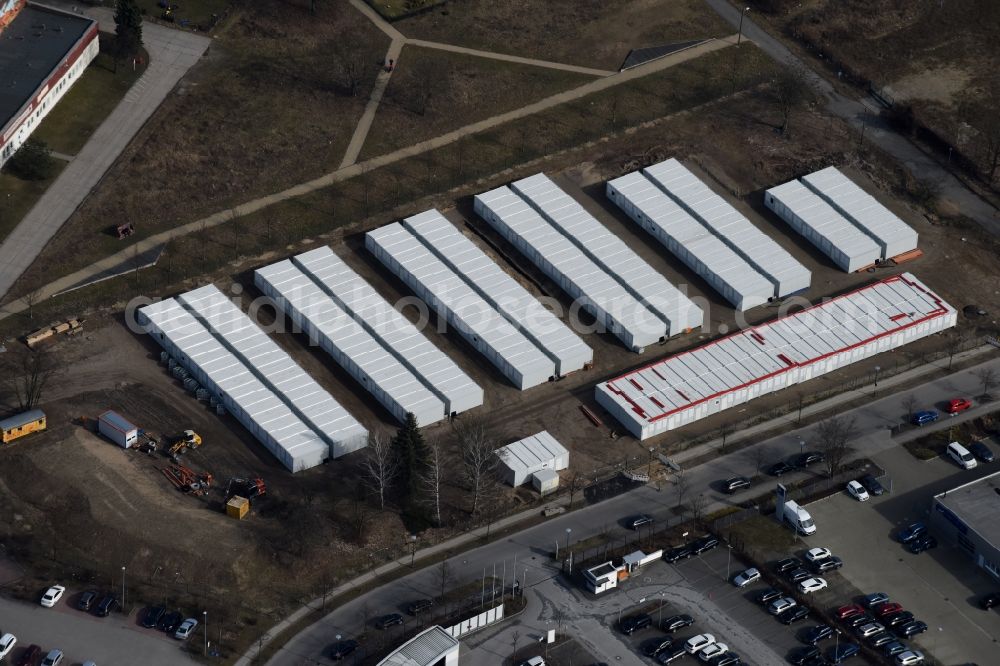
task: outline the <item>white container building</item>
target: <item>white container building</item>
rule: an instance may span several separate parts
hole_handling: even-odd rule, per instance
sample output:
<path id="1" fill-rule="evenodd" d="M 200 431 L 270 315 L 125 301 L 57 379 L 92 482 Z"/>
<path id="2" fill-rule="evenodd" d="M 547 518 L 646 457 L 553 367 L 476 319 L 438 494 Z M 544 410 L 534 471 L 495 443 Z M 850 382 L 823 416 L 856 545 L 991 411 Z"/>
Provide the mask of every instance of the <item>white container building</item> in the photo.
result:
<path id="1" fill-rule="evenodd" d="M 794 314 L 731 335 L 597 385 L 596 400 L 640 440 L 675 429 L 759 397 L 811 379 L 950 328 L 956 324 L 956 311 L 908 272 L 875 283 Z"/>
<path id="2" fill-rule="evenodd" d="M 121 447 L 127 449 L 136 444 L 138 439 L 138 428 L 122 416 L 114 411 L 109 410 L 98 416 L 98 429 L 100 433 Z"/>
<path id="3" fill-rule="evenodd" d="M 288 469 L 297 472 L 320 464 L 331 456 L 331 447 L 317 432 L 303 422 L 297 414 L 240 359 L 175 299 L 168 299 L 138 309 L 138 321 L 150 335 L 204 387 Z M 362 431 L 357 437 L 367 436 Z"/>
<path id="4" fill-rule="evenodd" d="M 918 235 L 916 231 L 836 168 L 832 166 L 800 178 L 803 184 L 827 202 L 847 219 L 878 243 L 882 251 L 881 259 L 888 259 L 918 249 Z"/>
<path id="5" fill-rule="evenodd" d="M 398 222 L 369 232 L 366 236 L 366 247 L 391 271 L 492 363 L 521 391 L 543 383 L 555 377 L 555 364 L 452 270 L 436 256 L 415 236 Z"/>
<path id="6" fill-rule="evenodd" d="M 766 191 L 764 195 L 765 206 L 770 209 L 832 260 L 838 267 L 847 272 L 853 272 L 874 264 L 881 259 L 882 251 L 879 245 L 826 202 L 796 179 Z"/>
<path id="7" fill-rule="evenodd" d="M 500 448 L 496 452 L 501 462 L 501 474 L 505 482 L 515 487 L 529 482 L 534 474 L 543 470 L 561 471 L 569 466 L 569 452 L 546 430 Z"/>
<path id="8" fill-rule="evenodd" d="M 811 281 L 811 272 L 774 240 L 753 224 L 720 195 L 716 193 L 686 168 L 676 159 L 670 159 L 643 169 L 645 176 L 749 263 L 758 272 L 774 284 L 774 296 L 779 298 L 808 289 Z"/>
<path id="9" fill-rule="evenodd" d="M 324 246 L 290 258 L 292 263 L 309 276 L 317 285 L 371 334 L 389 354 L 393 355 L 437 395 L 445 404 L 448 415 L 453 416 L 483 404 L 483 390 L 450 358 L 427 339 L 420 330 L 396 309 L 328 247 Z"/>
<path id="10" fill-rule="evenodd" d="M 737 309 L 742 311 L 768 302 L 775 294 L 774 285 L 743 258 L 711 232 L 640 172 L 635 172 L 607 182 L 607 196 L 632 219 L 703 279 Z"/>
<path id="11" fill-rule="evenodd" d="M 397 358 L 390 353 L 362 326 L 347 313 L 308 276 L 288 259 L 255 271 L 254 279 L 256 286 L 275 303 L 278 308 L 315 343 L 322 348 L 401 423 L 405 423 L 406 413 L 413 413 L 420 425 L 428 425 L 445 419 L 448 415 L 443 401 L 428 388 Z"/>
<path id="12" fill-rule="evenodd" d="M 482 297 L 525 335 L 555 363 L 556 374 L 562 376 L 582 369 L 593 362 L 593 351 L 566 325 L 501 268 L 474 243 L 463 234 L 437 211 L 433 209 L 403 220 L 402 224 Z"/>
<path id="13" fill-rule="evenodd" d="M 661 318 L 667 326 L 670 337 L 701 327 L 704 313 L 687 296 L 653 268 L 623 241 L 592 216 L 581 204 L 565 192 L 543 173 L 539 174 L 511 183 L 510 188 L 521 197 L 592 260 L 613 277 L 634 297 Z"/>
<path id="14" fill-rule="evenodd" d="M 670 333 L 666 324 L 655 314 L 631 295 L 614 279 L 509 188 L 501 187 L 474 197 L 474 210 L 585 309 L 597 319 L 598 323 L 620 339 L 628 348 L 641 353 L 647 345 L 654 344 L 668 337 Z"/>

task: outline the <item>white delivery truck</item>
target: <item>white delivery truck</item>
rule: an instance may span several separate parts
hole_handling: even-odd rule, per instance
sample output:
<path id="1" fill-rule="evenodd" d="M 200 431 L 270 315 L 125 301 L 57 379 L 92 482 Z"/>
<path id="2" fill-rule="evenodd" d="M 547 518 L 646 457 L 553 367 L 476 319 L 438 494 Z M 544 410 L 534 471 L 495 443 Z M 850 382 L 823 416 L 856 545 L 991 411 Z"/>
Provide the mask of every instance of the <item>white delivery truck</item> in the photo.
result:
<path id="1" fill-rule="evenodd" d="M 783 510 L 783 520 L 798 532 L 804 535 L 809 535 L 815 533 L 817 528 L 809 513 L 794 501 L 790 500 L 785 500 Z"/>

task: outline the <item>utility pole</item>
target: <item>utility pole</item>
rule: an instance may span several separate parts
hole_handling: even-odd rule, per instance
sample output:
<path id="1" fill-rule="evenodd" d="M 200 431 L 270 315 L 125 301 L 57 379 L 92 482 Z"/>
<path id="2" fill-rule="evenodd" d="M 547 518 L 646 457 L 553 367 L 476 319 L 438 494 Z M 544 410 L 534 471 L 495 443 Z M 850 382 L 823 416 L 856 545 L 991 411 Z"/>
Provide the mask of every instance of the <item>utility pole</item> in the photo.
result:
<path id="1" fill-rule="evenodd" d="M 739 46 L 741 42 L 742 36 L 742 29 L 743 21 L 745 16 L 750 10 L 749 6 L 745 6 L 741 12 L 738 33 L 738 37 L 737 46 Z"/>

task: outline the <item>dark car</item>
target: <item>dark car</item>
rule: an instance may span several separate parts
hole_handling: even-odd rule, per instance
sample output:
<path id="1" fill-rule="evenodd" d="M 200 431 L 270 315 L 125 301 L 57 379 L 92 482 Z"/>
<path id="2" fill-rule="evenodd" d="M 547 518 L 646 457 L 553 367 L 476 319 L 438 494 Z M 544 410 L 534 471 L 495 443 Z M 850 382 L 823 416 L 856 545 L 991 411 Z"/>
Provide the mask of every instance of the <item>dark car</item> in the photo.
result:
<path id="1" fill-rule="evenodd" d="M 793 466 L 799 468 L 805 468 L 811 465 L 821 463 L 825 461 L 825 457 L 822 453 L 815 451 L 809 451 L 797 455 L 793 460 Z"/>
<path id="2" fill-rule="evenodd" d="M 839 664 L 860 653 L 860 647 L 856 644 L 847 642 L 843 642 L 828 651 L 829 659 L 833 664 Z"/>
<path id="3" fill-rule="evenodd" d="M 817 625 L 806 630 L 802 633 L 801 640 L 810 645 L 815 645 L 819 642 L 833 636 L 834 634 L 834 629 L 827 625 Z"/>
<path id="4" fill-rule="evenodd" d="M 996 606 L 1000 606 L 1000 593 L 990 593 L 985 595 L 980 599 L 979 604 L 982 609 L 987 610 Z"/>
<path id="5" fill-rule="evenodd" d="M 643 526 L 652 524 L 654 520 L 650 515 L 643 514 L 631 517 L 627 521 L 627 525 L 633 530 L 637 530 Z"/>
<path id="6" fill-rule="evenodd" d="M 907 650 L 908 649 L 905 643 L 896 640 L 882 646 L 883 652 L 886 656 L 891 657 Z"/>
<path id="7" fill-rule="evenodd" d="M 782 592 L 772 587 L 769 587 L 757 594 L 755 598 L 756 602 L 762 605 L 765 605 L 782 596 Z"/>
<path id="8" fill-rule="evenodd" d="M 661 627 L 665 632 L 673 632 L 692 625 L 694 621 L 693 617 L 687 614 L 679 614 L 668 618 L 662 622 Z"/>
<path id="9" fill-rule="evenodd" d="M 114 594 L 107 594 L 100 601 L 95 608 L 94 613 L 100 617 L 106 617 L 116 610 L 119 606 L 117 598 Z"/>
<path id="10" fill-rule="evenodd" d="M 424 598 L 410 603 L 407 608 L 407 612 L 412 616 L 415 616 L 433 607 L 434 603 L 432 599 Z"/>
<path id="11" fill-rule="evenodd" d="M 159 607 L 148 607 L 144 610 L 142 622 L 141 623 L 144 628 L 155 628 L 166 611 L 164 607 L 157 606 Z"/>
<path id="12" fill-rule="evenodd" d="M 32 644 L 27 647 L 21 655 L 16 663 L 16 666 L 37 666 L 38 663 L 42 655 L 42 649 L 37 645 Z"/>
<path id="13" fill-rule="evenodd" d="M 359 645 L 356 640 L 343 640 L 336 643 L 331 646 L 328 655 L 332 660 L 341 660 L 355 652 Z"/>
<path id="14" fill-rule="evenodd" d="M 166 614 L 162 617 L 157 624 L 158 629 L 172 635 L 184 620 L 184 616 L 180 612 L 174 611 Z"/>
<path id="15" fill-rule="evenodd" d="M 937 421 L 940 415 L 934 410 L 922 410 L 913 414 L 911 421 L 912 425 L 922 426 Z"/>
<path id="16" fill-rule="evenodd" d="M 883 624 L 888 627 L 896 627 L 911 622 L 914 618 L 912 612 L 906 610 L 890 614 L 880 619 Z"/>
<path id="17" fill-rule="evenodd" d="M 751 482 L 749 478 L 742 476 L 736 476 L 726 480 L 723 485 L 724 492 L 728 494 L 732 494 L 740 490 L 751 487 Z"/>
<path id="18" fill-rule="evenodd" d="M 808 659 L 801 666 L 829 666 L 830 663 L 824 656 L 821 655 Z"/>
<path id="19" fill-rule="evenodd" d="M 812 564 L 813 571 L 818 574 L 823 573 L 841 568 L 843 565 L 843 561 L 840 557 L 832 556 L 816 562 Z"/>
<path id="20" fill-rule="evenodd" d="M 927 534 L 927 527 L 921 522 L 916 522 L 901 530 L 897 535 L 898 540 L 902 543 L 905 544 Z"/>
<path id="21" fill-rule="evenodd" d="M 656 658 L 659 664 L 668 664 L 684 657 L 687 653 L 684 645 L 678 645 L 667 649 L 659 653 Z"/>
<path id="22" fill-rule="evenodd" d="M 995 459 L 994 453 L 992 451 L 988 446 L 981 442 L 973 442 L 967 446 L 968 450 L 981 462 L 986 463 L 992 463 Z"/>
<path id="23" fill-rule="evenodd" d="M 741 658 L 738 654 L 731 652 L 727 652 L 709 662 L 713 666 L 741 666 L 743 662 Z"/>
<path id="24" fill-rule="evenodd" d="M 866 612 L 850 617 L 843 621 L 852 628 L 856 628 L 875 621 L 875 618 L 870 614 Z"/>
<path id="25" fill-rule="evenodd" d="M 898 626 L 894 630 L 897 635 L 903 638 L 907 638 L 925 632 L 928 628 L 927 624 L 919 620 L 914 620 Z"/>
<path id="26" fill-rule="evenodd" d="M 652 622 L 652 618 L 647 614 L 644 613 L 624 618 L 620 623 L 620 629 L 624 634 L 629 635 L 637 631 L 651 626 Z"/>
<path id="27" fill-rule="evenodd" d="M 390 627 L 404 624 L 404 619 L 402 615 L 398 613 L 391 613 L 380 617 L 376 622 L 376 627 L 381 630 L 384 630 Z"/>
<path id="28" fill-rule="evenodd" d="M 668 563 L 673 563 L 682 559 L 686 559 L 692 556 L 693 552 L 687 545 L 671 548 L 664 552 L 662 559 Z"/>
<path id="29" fill-rule="evenodd" d="M 703 537 L 692 541 L 689 545 L 693 553 L 697 555 L 716 548 L 720 543 L 719 539 L 711 535 L 707 535 Z"/>
<path id="30" fill-rule="evenodd" d="M 907 550 L 914 554 L 918 554 L 930 549 L 935 548 L 938 544 L 936 538 L 930 535 L 925 535 L 912 541 L 906 545 Z"/>
<path id="31" fill-rule="evenodd" d="M 878 480 L 872 474 L 866 474 L 859 479 L 859 481 L 864 488 L 873 496 L 879 496 L 885 493 L 884 488 Z"/>
<path id="32" fill-rule="evenodd" d="M 801 560 L 791 557 L 779 561 L 773 566 L 776 573 L 782 574 L 786 572 L 797 568 L 801 566 Z"/>
<path id="33" fill-rule="evenodd" d="M 773 465 L 768 469 L 768 473 L 772 476 L 779 477 L 789 472 L 794 471 L 794 468 L 786 462 L 782 461 Z"/>
<path id="34" fill-rule="evenodd" d="M 776 617 L 782 624 L 789 625 L 795 622 L 805 619 L 809 614 L 809 610 L 806 606 L 797 605 L 778 614 Z"/>
<path id="35" fill-rule="evenodd" d="M 808 647 L 804 648 L 798 648 L 789 655 L 788 660 L 791 664 L 798 666 L 818 656 L 821 656 L 821 650 L 816 647 Z"/>
<path id="36" fill-rule="evenodd" d="M 812 573 L 801 567 L 791 571 L 786 574 L 786 578 L 792 583 L 797 583 L 812 577 Z"/>
<path id="37" fill-rule="evenodd" d="M 668 636 L 662 636 L 646 641 L 643 645 L 642 650 L 645 655 L 652 657 L 654 657 L 664 650 L 670 647 L 673 643 L 673 639 Z"/>
<path id="38" fill-rule="evenodd" d="M 92 607 L 100 594 L 95 590 L 89 590 L 82 593 L 77 603 L 77 609 L 85 611 L 89 611 Z"/>
<path id="39" fill-rule="evenodd" d="M 885 631 L 881 631 L 868 637 L 869 643 L 874 647 L 881 647 L 895 640 L 895 638 L 889 633 Z"/>
<path id="40" fill-rule="evenodd" d="M 889 601 L 890 597 L 884 592 L 876 592 L 864 596 L 862 599 L 864 606 L 870 609 L 874 608 Z"/>

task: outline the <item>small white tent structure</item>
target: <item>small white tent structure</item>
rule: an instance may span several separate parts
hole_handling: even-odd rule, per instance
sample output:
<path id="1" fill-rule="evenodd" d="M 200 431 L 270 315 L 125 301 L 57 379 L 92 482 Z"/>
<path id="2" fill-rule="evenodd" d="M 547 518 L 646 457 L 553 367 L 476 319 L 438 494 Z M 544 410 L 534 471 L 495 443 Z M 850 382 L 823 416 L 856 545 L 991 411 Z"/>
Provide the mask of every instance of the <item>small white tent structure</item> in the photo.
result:
<path id="1" fill-rule="evenodd" d="M 528 482 L 535 473 L 544 470 L 559 471 L 568 467 L 570 452 L 545 430 L 496 450 L 501 462 L 501 472 L 505 481 L 515 487 Z"/>

